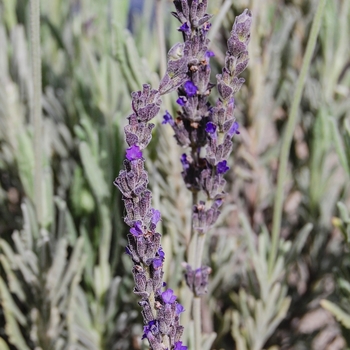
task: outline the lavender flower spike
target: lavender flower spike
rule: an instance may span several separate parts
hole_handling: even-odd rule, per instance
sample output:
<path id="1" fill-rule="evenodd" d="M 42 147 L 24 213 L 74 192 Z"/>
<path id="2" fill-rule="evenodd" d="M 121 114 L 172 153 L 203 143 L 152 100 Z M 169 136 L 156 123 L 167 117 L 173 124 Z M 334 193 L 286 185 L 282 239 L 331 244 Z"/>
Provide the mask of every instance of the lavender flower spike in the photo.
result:
<path id="1" fill-rule="evenodd" d="M 207 0 L 200 1 L 194 0 L 174 0 L 175 10 L 173 14 L 181 23 L 181 30 L 183 35 L 184 43 L 175 45 L 176 49 L 181 47 L 181 58 L 168 67 L 167 75 L 162 79 L 161 87 L 165 86 L 168 77 L 174 74 L 174 66 L 178 72 L 187 74 L 185 81 L 178 85 L 173 84 L 171 90 L 177 88 L 178 94 L 177 104 L 181 107 L 175 123 L 170 123 L 174 131 L 176 140 L 181 147 L 189 149 L 181 158 L 183 169 L 182 175 L 187 188 L 192 192 L 194 202 L 192 212 L 193 221 L 192 232 L 193 237 L 202 237 L 216 221 L 220 213 L 219 209 L 222 204 L 225 193 L 224 189 L 226 182 L 223 175 L 229 170 L 228 159 L 232 149 L 232 138 L 235 134 L 239 134 L 239 126 L 234 117 L 235 102 L 234 96 L 244 83 L 244 79 L 238 77 L 248 65 L 248 45 L 250 37 L 251 13 L 247 10 L 237 17 L 234 24 L 227 44 L 228 48 L 225 59 L 225 65 L 221 74 L 217 75 L 217 86 L 220 97 L 214 106 L 210 106 L 208 96 L 215 85 L 210 82 L 210 60 L 215 54 L 208 49 L 209 43 L 207 36 L 211 26 L 209 22 L 211 15 L 206 14 L 207 6 Z M 200 265 L 202 257 L 192 256 L 189 252 L 185 275 L 187 283 L 196 298 L 206 293 L 210 268 Z M 200 340 L 196 339 L 196 349 L 200 348 Z M 200 252 L 204 251 L 198 246 L 194 251 Z"/>
<path id="2" fill-rule="evenodd" d="M 160 243 L 161 236 L 156 230 L 157 223 L 161 220 L 160 212 L 151 207 L 151 192 L 147 189 L 148 175 L 144 167 L 144 160 L 142 156 L 142 150 L 151 142 L 151 132 L 154 125 L 148 122 L 158 114 L 161 102 L 159 91 L 151 89 L 150 85 L 144 85 L 142 91 L 132 93 L 132 103 L 133 113 L 128 117 L 129 123 L 125 128 L 126 140 L 129 146 L 126 152 L 126 157 L 124 161 L 125 169 L 120 172 L 114 183 L 122 193 L 126 211 L 125 223 L 131 228 L 128 237 L 128 244 L 126 251 L 133 261 L 133 267 L 132 271 L 135 283 L 134 293 L 140 297 L 140 304 L 145 325 L 143 339 L 147 339 L 152 350 L 162 350 L 187 349 L 180 341 L 184 329 L 179 322 L 179 314 L 183 311 L 183 307 L 176 301 L 176 297 L 171 289 L 163 291 L 163 270 L 164 252 Z"/>

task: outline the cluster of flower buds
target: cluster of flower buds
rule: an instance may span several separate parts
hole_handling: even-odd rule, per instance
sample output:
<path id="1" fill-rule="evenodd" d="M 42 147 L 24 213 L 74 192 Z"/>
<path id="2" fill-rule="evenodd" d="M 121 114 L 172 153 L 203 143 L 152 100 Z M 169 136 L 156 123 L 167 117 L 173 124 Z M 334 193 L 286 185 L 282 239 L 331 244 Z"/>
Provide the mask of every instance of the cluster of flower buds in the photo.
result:
<path id="1" fill-rule="evenodd" d="M 149 85 L 143 85 L 143 91 L 132 93 L 132 103 L 133 113 L 128 117 L 129 123 L 125 128 L 126 141 L 129 147 L 126 151 L 126 158 L 124 162 L 125 169 L 120 172 L 114 183 L 122 193 L 126 211 L 125 222 L 131 228 L 128 237 L 128 244 L 126 251 L 133 261 L 133 273 L 135 284 L 134 293 L 141 298 L 139 304 L 142 308 L 142 313 L 145 325 L 143 338 L 148 339 L 152 350 L 187 350 L 180 340 L 184 328 L 179 323 L 180 315 L 184 310 L 181 304 L 176 301 L 176 297 L 171 289 L 163 290 L 165 286 L 163 282 L 163 263 L 165 256 L 160 243 L 161 235 L 156 230 L 157 223 L 161 220 L 160 212 L 151 206 L 151 192 L 147 189 L 148 181 L 148 175 L 144 167 L 144 160 L 141 152 L 151 142 L 151 134 L 154 124 L 148 122 L 159 113 L 161 103 L 159 91 L 151 89 Z"/>
<path id="2" fill-rule="evenodd" d="M 220 213 L 219 209 L 223 201 L 225 181 L 224 175 L 229 169 L 227 160 L 232 150 L 232 138 L 235 134 L 239 134 L 239 126 L 234 117 L 235 102 L 234 95 L 242 86 L 244 79 L 238 77 L 248 65 L 248 54 L 247 47 L 250 37 L 251 13 L 247 10 L 237 17 L 233 26 L 228 43 L 228 49 L 222 74 L 217 75 L 217 86 L 220 97 L 215 106 L 211 106 L 207 99 L 214 85 L 210 81 L 210 58 L 215 54 L 208 50 L 209 41 L 206 36 L 211 26 L 209 22 L 211 16 L 206 13 L 207 7 L 207 0 L 174 0 L 176 11 L 172 14 L 182 23 L 178 30 L 183 33 L 184 43 L 177 44 L 169 51 L 169 63 L 167 72 L 160 85 L 160 90 L 169 91 L 177 89 L 178 93 L 177 103 L 181 109 L 175 119 L 167 111 L 163 118 L 163 124 L 170 124 L 174 131 L 176 140 L 181 147 L 188 148 L 190 152 L 182 154 L 181 161 L 183 168 L 182 174 L 187 188 L 194 193 L 205 193 L 205 200 L 194 204 L 193 209 L 193 229 L 200 234 L 205 234 L 216 221 Z M 208 267 L 200 267 L 193 271 L 191 267 L 187 266 L 186 278 L 187 283 L 197 296 L 207 289 Z M 171 82 L 175 76 L 176 81 Z"/>
<path id="3" fill-rule="evenodd" d="M 211 272 L 211 268 L 207 266 L 201 266 L 200 268 L 193 270 L 189 264 L 185 263 L 184 262 L 184 266 L 186 270 L 185 272 L 185 276 L 186 282 L 188 286 L 196 297 L 199 297 L 207 293 L 207 289 L 208 285 L 209 275 Z"/>

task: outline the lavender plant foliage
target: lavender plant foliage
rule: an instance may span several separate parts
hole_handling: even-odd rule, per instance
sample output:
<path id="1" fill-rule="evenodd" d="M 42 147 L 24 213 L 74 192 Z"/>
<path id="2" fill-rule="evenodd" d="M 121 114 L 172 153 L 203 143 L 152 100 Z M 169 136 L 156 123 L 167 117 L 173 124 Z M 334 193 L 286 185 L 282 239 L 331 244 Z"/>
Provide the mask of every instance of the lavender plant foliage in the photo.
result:
<path id="1" fill-rule="evenodd" d="M 176 349 L 187 350 L 180 340 L 184 329 L 179 323 L 180 315 L 184 310 L 171 289 L 164 290 L 163 275 L 163 263 L 165 255 L 161 245 L 161 235 L 156 231 L 156 227 L 161 218 L 160 212 L 151 206 L 152 193 L 147 189 L 148 181 L 148 175 L 144 167 L 144 160 L 141 151 L 146 148 L 151 140 L 151 134 L 154 124 L 148 122 L 159 113 L 161 103 L 160 94 L 157 90 L 153 90 L 149 85 L 144 85 L 142 91 L 132 93 L 132 103 L 133 113 L 128 117 L 129 123 L 125 128 L 126 141 L 129 147 L 126 151 L 126 158 L 124 162 L 125 169 L 120 172 L 114 183 L 122 193 L 126 211 L 125 223 L 130 227 L 126 251 L 134 263 L 132 271 L 135 283 L 134 293 L 141 298 L 139 304 L 142 308 L 142 315 L 145 323 L 143 338 L 148 340 L 152 350 Z"/>
<path id="2" fill-rule="evenodd" d="M 181 160 L 183 167 L 182 175 L 187 188 L 195 194 L 204 193 L 204 200 L 194 203 L 193 210 L 193 230 L 199 234 L 205 234 L 216 221 L 220 213 L 219 209 L 222 204 L 225 193 L 224 189 L 226 182 L 223 175 L 229 170 L 227 161 L 232 149 L 232 138 L 235 134 L 239 134 L 239 126 L 234 117 L 235 102 L 234 96 L 244 83 L 244 79 L 238 77 L 248 65 L 248 54 L 247 47 L 250 37 L 251 13 L 247 10 L 237 17 L 234 24 L 227 44 L 228 48 L 225 59 L 225 65 L 221 74 L 217 75 L 217 86 L 220 97 L 214 106 L 209 105 L 208 98 L 214 85 L 210 81 L 210 58 L 214 56 L 213 52 L 208 49 L 209 42 L 207 35 L 211 25 L 209 21 L 211 16 L 207 14 L 207 1 L 189 0 L 174 0 L 175 10 L 173 14 L 181 23 L 179 30 L 183 35 L 184 43 L 175 45 L 169 52 L 170 60 L 167 73 L 161 82 L 160 91 L 169 91 L 177 88 L 178 96 L 177 103 L 181 109 L 175 119 L 167 112 L 164 118 L 163 124 L 170 124 L 174 131 L 176 139 L 179 145 L 190 150 L 182 155 Z M 185 274 L 187 283 L 196 296 L 200 296 L 206 292 L 210 268 L 203 266 L 192 267 L 187 265 Z M 169 85 L 170 77 L 180 77 L 179 82 L 185 78 L 185 83 Z"/>

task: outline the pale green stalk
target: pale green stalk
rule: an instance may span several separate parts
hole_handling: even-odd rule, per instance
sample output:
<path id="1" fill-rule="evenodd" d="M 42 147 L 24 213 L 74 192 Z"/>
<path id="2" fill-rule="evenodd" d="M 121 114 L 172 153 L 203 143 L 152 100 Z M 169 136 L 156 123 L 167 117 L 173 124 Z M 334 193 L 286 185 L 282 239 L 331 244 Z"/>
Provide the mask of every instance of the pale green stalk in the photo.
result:
<path id="1" fill-rule="evenodd" d="M 42 130 L 41 91 L 42 90 L 41 73 L 41 60 L 40 37 L 40 5 L 39 0 L 30 0 L 30 9 L 31 47 L 32 82 L 32 86 L 31 117 L 31 121 L 34 127 L 34 149 L 35 159 L 34 180 L 35 204 L 38 222 L 41 225 L 43 221 L 42 204 L 42 186 L 43 182 L 42 169 L 42 158 L 43 154 L 42 149 L 43 145 Z"/>
<path id="2" fill-rule="evenodd" d="M 287 174 L 287 169 L 290 149 L 295 128 L 298 121 L 298 111 L 304 86 L 319 32 L 324 8 L 326 0 L 320 0 L 317 9 L 313 22 L 300 74 L 297 83 L 292 102 L 291 110 L 283 140 L 280 156 L 280 163 L 278 171 L 277 186 L 273 217 L 272 237 L 271 252 L 270 252 L 268 268 L 271 274 L 277 255 L 283 208 L 283 200 L 284 195 L 283 190 Z"/>
<path id="3" fill-rule="evenodd" d="M 157 0 L 156 5 L 156 13 L 157 31 L 158 43 L 160 58 L 159 57 L 160 65 L 160 76 L 162 77 L 165 75 L 167 67 L 166 56 L 165 32 L 164 28 L 163 9 L 163 0 Z"/>
<path id="4" fill-rule="evenodd" d="M 216 17 L 211 29 L 209 32 L 208 37 L 211 41 L 214 39 L 222 24 L 222 23 L 226 16 L 232 4 L 232 1 L 234 0 L 225 0 L 222 5 L 220 11 Z"/>

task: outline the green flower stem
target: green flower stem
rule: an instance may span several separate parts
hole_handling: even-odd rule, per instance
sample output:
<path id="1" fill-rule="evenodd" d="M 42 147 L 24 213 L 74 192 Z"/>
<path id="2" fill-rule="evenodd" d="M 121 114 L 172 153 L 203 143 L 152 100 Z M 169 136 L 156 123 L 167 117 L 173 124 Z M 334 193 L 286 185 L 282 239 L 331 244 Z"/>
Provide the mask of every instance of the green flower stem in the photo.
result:
<path id="1" fill-rule="evenodd" d="M 42 166 L 42 161 L 43 155 L 42 148 L 43 144 L 42 133 L 42 119 L 41 100 L 42 96 L 41 59 L 40 36 L 40 5 L 39 0 L 30 0 L 30 18 L 31 40 L 31 46 L 32 84 L 33 88 L 31 106 L 31 120 L 34 127 L 34 151 L 35 159 L 34 180 L 35 204 L 38 222 L 41 226 L 43 222 L 42 193 L 43 175 Z"/>
<path id="2" fill-rule="evenodd" d="M 162 77 L 165 75 L 167 67 L 166 57 L 167 57 L 166 51 L 165 38 L 165 34 L 163 14 L 163 0 L 157 0 L 156 5 L 156 12 L 157 34 L 159 51 L 160 63 L 160 76 Z"/>
<path id="3" fill-rule="evenodd" d="M 201 341 L 202 335 L 201 312 L 201 298 L 196 296 L 193 299 L 193 311 L 194 331 L 194 340 L 195 350 L 202 350 L 201 346 L 202 340 Z"/>
<path id="4" fill-rule="evenodd" d="M 202 253 L 198 249 L 199 245 L 204 244 L 200 241 L 204 241 L 204 236 L 197 233 L 199 232 L 195 230 L 193 222 L 193 217 L 192 215 L 191 232 L 191 243 L 189 247 L 188 261 L 192 269 L 200 268 L 202 257 Z M 194 350 L 201 350 L 202 337 L 201 310 L 201 300 L 199 296 L 192 295 L 192 316 L 194 327 Z M 198 204 L 198 192 L 192 192 L 192 207 Z M 196 153 L 194 149 L 192 149 L 192 156 L 194 160 L 196 156 Z"/>
<path id="5" fill-rule="evenodd" d="M 308 41 L 305 55 L 303 61 L 301 71 L 297 83 L 296 88 L 292 102 L 291 110 L 283 140 L 280 156 L 280 165 L 278 170 L 277 189 L 273 215 L 272 239 L 271 252 L 269 258 L 269 273 L 271 274 L 277 255 L 283 208 L 283 200 L 284 195 L 283 190 L 287 173 L 287 169 L 290 149 L 295 128 L 298 121 L 298 110 L 307 75 L 310 65 L 316 42 L 320 28 L 324 7 L 326 0 L 320 0 L 317 9 L 313 22 L 310 35 Z"/>

